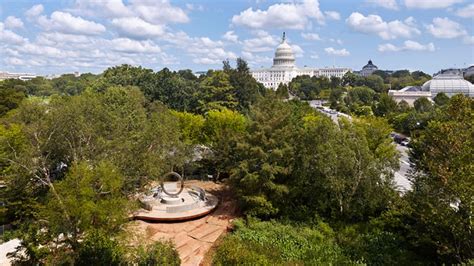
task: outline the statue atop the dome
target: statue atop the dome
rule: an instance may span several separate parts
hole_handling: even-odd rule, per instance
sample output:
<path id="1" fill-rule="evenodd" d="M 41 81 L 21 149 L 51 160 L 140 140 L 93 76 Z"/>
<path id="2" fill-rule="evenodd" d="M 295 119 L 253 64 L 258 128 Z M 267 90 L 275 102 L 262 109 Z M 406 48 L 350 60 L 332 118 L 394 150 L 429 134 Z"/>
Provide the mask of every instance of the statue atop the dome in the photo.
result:
<path id="1" fill-rule="evenodd" d="M 282 41 L 282 43 L 285 42 L 286 39 L 285 32 L 283 32 Z"/>

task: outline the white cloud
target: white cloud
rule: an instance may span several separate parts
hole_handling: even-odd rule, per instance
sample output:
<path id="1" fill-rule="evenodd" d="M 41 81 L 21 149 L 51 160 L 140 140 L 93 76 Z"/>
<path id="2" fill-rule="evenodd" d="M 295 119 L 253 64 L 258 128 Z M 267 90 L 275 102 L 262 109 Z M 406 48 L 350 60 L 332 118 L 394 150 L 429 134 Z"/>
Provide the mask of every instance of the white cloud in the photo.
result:
<path id="1" fill-rule="evenodd" d="M 434 17 L 432 24 L 426 26 L 427 29 L 434 37 L 439 38 L 449 39 L 461 37 L 467 35 L 467 33 L 462 26 L 458 23 L 449 19 L 450 18 L 444 17 L 445 18 L 436 17 L 435 19 Z"/>
<path id="2" fill-rule="evenodd" d="M 58 31 L 63 33 L 76 34 L 93 35 L 97 35 L 102 33 L 106 31 L 106 28 L 101 24 L 91 21 L 86 20 L 80 17 L 73 16 L 69 13 L 58 11 L 54 11 L 51 15 L 49 20 L 46 16 L 39 17 L 37 22 L 42 28 L 48 31 Z"/>
<path id="3" fill-rule="evenodd" d="M 30 20 L 32 20 L 39 16 L 44 10 L 44 9 L 43 5 L 39 4 L 33 6 L 25 12 L 25 16 Z"/>
<path id="4" fill-rule="evenodd" d="M 145 20 L 151 23 L 159 24 L 174 23 L 186 23 L 190 20 L 186 13 L 181 8 L 177 7 L 171 5 L 168 0 L 131 0 L 131 9 Z"/>
<path id="5" fill-rule="evenodd" d="M 319 59 L 319 55 L 315 53 L 311 53 L 313 54 L 309 57 L 312 59 Z"/>
<path id="6" fill-rule="evenodd" d="M 332 20 L 340 20 L 340 18 L 341 18 L 339 13 L 335 11 L 326 11 L 323 13 L 327 16 L 325 17 Z"/>
<path id="7" fill-rule="evenodd" d="M 118 28 L 120 34 L 127 37 L 136 38 L 147 38 L 156 37 L 164 34 L 165 30 L 163 25 L 154 25 L 147 22 L 138 17 L 125 17 L 123 18 L 117 18 L 112 20 L 112 24 Z"/>
<path id="8" fill-rule="evenodd" d="M 343 41 L 339 39 L 336 39 L 330 38 L 329 41 L 332 42 L 336 43 L 340 45 L 344 44 L 343 43 Z"/>
<path id="9" fill-rule="evenodd" d="M 9 16 L 5 19 L 4 23 L 5 27 L 11 29 L 19 28 L 23 28 L 24 25 L 21 19 L 18 18 L 13 16 Z"/>
<path id="10" fill-rule="evenodd" d="M 127 53 L 157 53 L 161 52 L 161 49 L 152 42 L 150 41 L 139 41 L 133 40 L 126 38 L 117 38 L 110 41 L 111 45 L 111 48 L 115 51 L 117 51 Z"/>
<path id="11" fill-rule="evenodd" d="M 414 20 L 411 16 L 404 21 L 394 20 L 395 21 L 385 22 L 379 15 L 372 15 L 364 16 L 362 13 L 354 12 L 347 18 L 346 23 L 354 30 L 358 32 L 369 34 L 377 34 L 381 38 L 385 40 L 391 39 L 395 39 L 399 37 L 408 38 L 421 33 L 414 24 Z"/>
<path id="12" fill-rule="evenodd" d="M 236 43 L 238 42 L 238 36 L 233 32 L 235 31 L 228 31 L 221 37 L 225 40 Z"/>
<path id="13" fill-rule="evenodd" d="M 238 15 L 234 15 L 231 22 L 235 25 L 239 25 L 257 29 L 266 28 L 272 28 L 303 29 L 309 26 L 313 19 L 322 25 L 324 22 L 324 16 L 319 7 L 319 2 L 316 0 L 305 0 L 300 3 L 280 3 L 269 6 L 267 10 L 261 10 L 259 9 L 255 10 L 249 8 Z"/>
<path id="14" fill-rule="evenodd" d="M 463 42 L 466 44 L 470 45 L 474 45 L 474 36 L 466 36 L 463 38 Z"/>
<path id="15" fill-rule="evenodd" d="M 85 15 L 92 16 L 102 15 L 106 17 L 125 17 L 134 15 L 132 11 L 126 6 L 124 4 L 121 0 L 99 0 L 101 1 L 93 0 L 76 0 L 76 4 L 75 8 L 73 12 Z"/>
<path id="16" fill-rule="evenodd" d="M 405 0 L 404 2 L 406 7 L 410 8 L 425 9 L 446 8 L 454 4 L 463 2 L 463 0 Z"/>
<path id="17" fill-rule="evenodd" d="M 316 33 L 301 33 L 301 35 L 304 39 L 308 40 L 317 41 L 321 40 L 320 36 Z"/>
<path id="18" fill-rule="evenodd" d="M 419 43 L 415 41 L 414 41 L 409 40 L 405 41 L 403 46 L 396 46 L 390 43 L 384 44 L 378 46 L 378 51 L 383 52 L 389 52 L 408 51 L 425 51 L 434 52 L 436 48 L 435 47 L 433 43 L 429 43 L 425 45 Z"/>
<path id="19" fill-rule="evenodd" d="M 397 3 L 396 0 L 366 0 L 366 2 L 373 5 L 378 6 L 389 9 L 394 10 L 398 10 L 399 8 Z"/>
<path id="20" fill-rule="evenodd" d="M 295 44 L 292 44 L 291 46 L 292 50 L 294 53 L 296 57 L 301 57 L 303 56 L 304 50 L 299 46 Z"/>
<path id="21" fill-rule="evenodd" d="M 1 22 L 0 23 L 0 41 L 3 42 L 11 44 L 20 44 L 25 42 L 28 40 L 23 37 L 17 34 L 12 31 L 5 29 L 5 25 Z"/>
<path id="22" fill-rule="evenodd" d="M 210 65 L 214 65 L 223 62 L 217 59 L 213 59 L 205 57 L 200 57 L 202 58 L 195 58 L 193 59 L 193 63 L 197 64 Z"/>
<path id="23" fill-rule="evenodd" d="M 168 32 L 164 37 L 166 41 L 175 45 L 175 47 L 185 50 L 193 59 L 193 62 L 200 64 L 216 64 L 221 62 L 226 59 L 234 60 L 238 56 L 233 52 L 224 50 L 224 42 L 220 41 L 215 41 L 207 37 L 191 37 L 184 32 L 181 31 L 176 33 L 172 33 Z"/>
<path id="24" fill-rule="evenodd" d="M 273 59 L 270 57 L 266 56 L 256 55 L 250 52 L 244 51 L 241 53 L 241 57 L 249 63 L 249 65 L 254 66 L 261 66 L 262 64 L 267 65 L 271 63 Z"/>
<path id="25" fill-rule="evenodd" d="M 337 56 L 349 56 L 350 54 L 350 52 L 345 49 L 338 49 L 340 50 L 335 49 L 332 47 L 327 47 L 329 48 L 325 48 L 324 50 L 327 54 Z"/>
<path id="26" fill-rule="evenodd" d="M 253 34 L 257 36 L 254 38 L 247 39 L 243 41 L 243 50 L 245 51 L 254 53 L 255 52 L 263 52 L 272 51 L 274 50 L 276 45 L 278 45 L 279 41 L 277 37 L 271 35 L 267 32 L 262 30 L 258 31 L 253 32 Z"/>
<path id="27" fill-rule="evenodd" d="M 474 16 L 474 4 L 470 4 L 466 6 L 457 10 L 456 13 L 457 16 L 465 18 L 471 18 L 471 20 Z"/>

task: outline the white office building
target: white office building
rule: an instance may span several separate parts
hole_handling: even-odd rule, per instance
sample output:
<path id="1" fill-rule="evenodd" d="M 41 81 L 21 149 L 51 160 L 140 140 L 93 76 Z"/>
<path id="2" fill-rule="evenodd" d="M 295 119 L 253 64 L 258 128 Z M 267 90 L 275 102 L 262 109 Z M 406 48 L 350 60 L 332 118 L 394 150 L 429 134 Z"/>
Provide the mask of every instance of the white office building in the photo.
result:
<path id="1" fill-rule="evenodd" d="M 276 90 L 280 84 L 287 84 L 295 77 L 303 75 L 315 76 L 336 77 L 342 78 L 346 73 L 352 70 L 349 68 L 312 68 L 306 67 L 302 68 L 298 68 L 295 63 L 295 56 L 290 45 L 286 42 L 285 34 L 284 32 L 281 44 L 277 47 L 273 61 L 273 66 L 270 68 L 264 68 L 256 70 L 252 70 L 252 76 L 266 87 Z"/>

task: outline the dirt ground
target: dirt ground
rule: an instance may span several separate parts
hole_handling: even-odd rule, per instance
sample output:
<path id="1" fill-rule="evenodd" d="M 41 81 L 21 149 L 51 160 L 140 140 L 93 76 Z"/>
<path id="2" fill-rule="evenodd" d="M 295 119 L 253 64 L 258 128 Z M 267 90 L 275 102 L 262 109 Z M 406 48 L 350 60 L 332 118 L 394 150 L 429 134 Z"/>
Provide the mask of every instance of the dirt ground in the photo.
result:
<path id="1" fill-rule="evenodd" d="M 131 223 L 129 230 L 133 232 L 133 236 L 132 241 L 138 243 L 150 243 L 156 241 L 172 241 L 174 244 L 181 258 L 182 265 L 211 265 L 212 259 L 212 255 L 215 250 L 215 245 L 230 229 L 232 220 L 236 218 L 239 213 L 234 196 L 227 185 L 220 183 L 216 183 L 209 181 L 202 181 L 192 180 L 184 182 L 186 186 L 195 185 L 200 187 L 219 198 L 219 203 L 216 209 L 211 213 L 206 216 L 196 219 L 182 222 L 168 223 L 154 223 L 136 220 Z"/>

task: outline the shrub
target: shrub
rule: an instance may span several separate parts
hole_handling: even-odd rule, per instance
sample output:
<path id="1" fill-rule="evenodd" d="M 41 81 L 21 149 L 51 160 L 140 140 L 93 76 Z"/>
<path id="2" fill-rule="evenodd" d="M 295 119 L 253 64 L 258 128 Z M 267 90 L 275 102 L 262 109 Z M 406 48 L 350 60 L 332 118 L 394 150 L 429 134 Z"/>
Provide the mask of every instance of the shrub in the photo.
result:
<path id="1" fill-rule="evenodd" d="M 79 249 L 75 263 L 75 265 L 120 265 L 123 259 L 123 251 L 121 247 L 118 242 L 110 238 L 110 236 L 101 231 L 91 231 L 86 237 L 82 243 Z"/>
<path id="2" fill-rule="evenodd" d="M 275 221 L 263 222 L 251 219 L 246 222 L 238 219 L 234 224 L 236 228 L 235 232 L 231 235 L 226 237 L 221 245 L 218 249 L 214 258 L 214 263 L 218 265 L 234 265 L 238 264 L 259 265 L 298 264 L 320 265 L 323 264 L 346 264 L 351 262 L 342 254 L 342 251 L 335 242 L 334 234 L 331 228 L 324 223 L 320 223 L 312 227 L 295 224 L 285 224 Z"/>
<path id="3" fill-rule="evenodd" d="M 158 265 L 179 266 L 181 262 L 178 253 L 174 247 L 171 242 L 164 243 L 160 242 L 156 242 L 152 244 L 147 246 L 141 246 L 137 248 L 134 261 L 130 263 L 131 265 L 146 266 Z"/>

